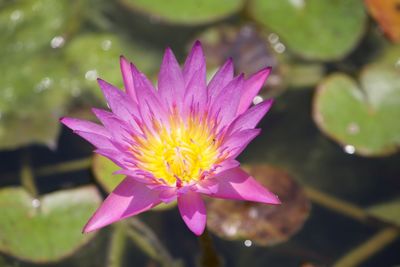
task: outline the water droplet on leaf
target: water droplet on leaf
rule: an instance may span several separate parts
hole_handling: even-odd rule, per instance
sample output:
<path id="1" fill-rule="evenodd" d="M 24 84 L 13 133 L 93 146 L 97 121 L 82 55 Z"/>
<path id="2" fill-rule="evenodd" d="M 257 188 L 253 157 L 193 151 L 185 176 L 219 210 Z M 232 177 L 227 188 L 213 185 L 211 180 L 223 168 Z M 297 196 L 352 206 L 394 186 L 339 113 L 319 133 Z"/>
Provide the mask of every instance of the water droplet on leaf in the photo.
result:
<path id="1" fill-rule="evenodd" d="M 65 43 L 65 39 L 61 36 L 55 36 L 51 41 L 50 43 L 52 48 L 58 48 L 62 47 Z"/>
<path id="2" fill-rule="evenodd" d="M 88 80 L 95 80 L 99 77 L 98 76 L 97 70 L 90 70 L 86 72 L 85 77 Z"/>
<path id="3" fill-rule="evenodd" d="M 38 199 L 33 199 L 32 202 L 32 207 L 37 208 L 39 208 L 41 204 L 40 200 Z"/>
<path id="4" fill-rule="evenodd" d="M 350 145 L 345 145 L 347 146 L 343 146 L 345 147 L 343 148 L 346 153 L 349 154 L 354 154 L 356 150 L 354 146 Z"/>
<path id="5" fill-rule="evenodd" d="M 359 125 L 357 123 L 353 122 L 352 122 L 348 124 L 347 128 L 347 132 L 352 135 L 355 135 L 359 133 L 360 131 Z"/>
<path id="6" fill-rule="evenodd" d="M 244 244 L 246 247 L 251 247 L 252 245 L 252 241 L 250 240 L 246 240 L 245 239 Z"/>
<path id="7" fill-rule="evenodd" d="M 110 49 L 112 45 L 112 44 L 111 40 L 104 40 L 101 45 L 102 49 L 105 51 L 111 50 Z"/>

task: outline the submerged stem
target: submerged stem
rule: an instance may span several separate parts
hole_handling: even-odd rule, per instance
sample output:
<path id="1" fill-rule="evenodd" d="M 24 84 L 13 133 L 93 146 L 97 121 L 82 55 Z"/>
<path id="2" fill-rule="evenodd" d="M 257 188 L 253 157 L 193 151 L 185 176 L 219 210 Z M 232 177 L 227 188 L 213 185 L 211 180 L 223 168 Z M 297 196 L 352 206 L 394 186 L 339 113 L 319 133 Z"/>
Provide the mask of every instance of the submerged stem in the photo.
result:
<path id="1" fill-rule="evenodd" d="M 369 214 L 361 208 L 360 208 L 353 204 L 340 199 L 336 198 L 321 191 L 319 191 L 308 186 L 304 186 L 304 189 L 308 197 L 314 202 L 329 209 L 337 212 L 343 215 L 347 216 L 356 220 L 364 223 L 368 221 L 373 216 Z"/>
<path id="2" fill-rule="evenodd" d="M 92 159 L 93 158 L 89 157 L 88 158 L 84 158 L 76 160 L 67 161 L 47 166 L 42 167 L 37 169 L 35 173 L 39 176 L 44 176 L 53 175 L 57 174 L 70 172 L 77 171 L 89 168 L 91 165 Z"/>
<path id="3" fill-rule="evenodd" d="M 222 262 L 220 257 L 217 252 L 213 243 L 213 241 L 207 229 L 205 229 L 204 233 L 199 237 L 199 241 L 201 250 L 200 261 L 200 266 L 205 267 L 220 267 L 222 266 Z"/>
<path id="4" fill-rule="evenodd" d="M 25 190 L 27 190 L 30 195 L 34 198 L 38 198 L 38 190 L 36 186 L 35 179 L 31 165 L 31 159 L 30 154 L 28 150 L 23 150 L 21 158 L 21 162 L 20 177 L 21 183 Z"/>
<path id="5" fill-rule="evenodd" d="M 125 232 L 123 228 L 120 224 L 116 223 L 114 227 L 111 238 L 111 241 L 108 253 L 107 262 L 107 267 L 121 267 L 122 265 L 122 260 L 126 244 L 126 236 Z"/>
<path id="6" fill-rule="evenodd" d="M 338 260 L 333 266 L 336 267 L 347 267 L 358 266 L 373 255 L 380 251 L 395 240 L 400 236 L 400 232 L 398 228 L 394 227 L 387 227 L 380 231 L 358 247 L 348 253 Z"/>
<path id="7" fill-rule="evenodd" d="M 153 231 L 144 223 L 138 219 L 134 217 L 126 220 L 125 228 L 127 236 L 131 238 L 134 243 L 144 252 L 151 258 L 158 261 L 163 267 L 183 267 L 183 263 L 181 261 L 173 259 L 173 258 L 168 251 L 162 244 Z"/>

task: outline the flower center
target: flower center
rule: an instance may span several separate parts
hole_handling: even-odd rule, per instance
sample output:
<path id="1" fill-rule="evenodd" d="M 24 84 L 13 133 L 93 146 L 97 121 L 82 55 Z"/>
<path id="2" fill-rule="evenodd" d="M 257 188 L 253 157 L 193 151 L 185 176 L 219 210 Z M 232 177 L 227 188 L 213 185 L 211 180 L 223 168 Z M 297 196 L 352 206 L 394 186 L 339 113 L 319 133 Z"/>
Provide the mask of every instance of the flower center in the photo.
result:
<path id="1" fill-rule="evenodd" d="M 217 141 L 214 135 L 205 121 L 203 122 L 196 119 L 190 119 L 187 123 L 173 121 L 170 126 L 169 130 L 164 129 L 155 134 L 148 134 L 146 139 L 142 139 L 140 151 L 137 157 L 139 164 L 139 168 L 146 170 L 151 173 L 158 179 L 163 179 L 167 184 L 171 185 L 186 184 L 191 182 L 200 180 L 205 171 L 211 170 L 218 160 L 219 151 Z"/>

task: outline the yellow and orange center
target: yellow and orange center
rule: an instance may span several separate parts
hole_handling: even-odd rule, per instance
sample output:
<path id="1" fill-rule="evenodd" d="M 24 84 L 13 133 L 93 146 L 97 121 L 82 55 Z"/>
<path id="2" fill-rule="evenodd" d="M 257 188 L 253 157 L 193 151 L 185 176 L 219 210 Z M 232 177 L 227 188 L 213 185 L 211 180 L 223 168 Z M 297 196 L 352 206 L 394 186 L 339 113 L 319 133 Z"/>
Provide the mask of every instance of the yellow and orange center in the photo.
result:
<path id="1" fill-rule="evenodd" d="M 220 161 L 219 157 L 219 145 L 207 122 L 195 118 L 189 119 L 186 123 L 172 118 L 169 129 L 161 128 L 156 134 L 147 132 L 146 138 L 138 138 L 137 141 L 140 145 L 138 153 L 135 153 L 139 168 L 147 171 L 154 175 L 155 178 L 164 180 L 167 184 L 175 186 L 179 182 L 185 184 L 200 180 L 203 172 L 209 170 Z"/>

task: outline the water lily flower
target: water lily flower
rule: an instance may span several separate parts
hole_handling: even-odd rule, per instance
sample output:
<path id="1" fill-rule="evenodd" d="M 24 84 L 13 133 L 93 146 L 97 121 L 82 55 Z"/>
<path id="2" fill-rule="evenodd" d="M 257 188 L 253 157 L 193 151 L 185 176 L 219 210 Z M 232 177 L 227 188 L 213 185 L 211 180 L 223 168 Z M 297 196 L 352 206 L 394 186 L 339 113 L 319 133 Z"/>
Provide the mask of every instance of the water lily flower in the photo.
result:
<path id="1" fill-rule="evenodd" d="M 272 100 L 267 100 L 252 107 L 252 101 L 263 85 L 271 69 L 265 68 L 246 79 L 243 74 L 233 77 L 233 62 L 230 58 L 218 71 L 208 84 L 206 80 L 206 64 L 200 42 L 196 42 L 181 69 L 171 49 L 167 48 L 160 69 L 157 88 L 131 63 L 121 56 L 120 62 L 125 92 L 100 79 L 97 80 L 111 110 L 92 109 L 102 125 L 74 118 L 62 118 L 61 122 L 95 146 L 95 152 L 109 158 L 122 169 L 116 172 L 127 176 L 104 201 L 82 230 L 88 232 L 104 227 L 112 223 L 148 210 L 163 202 L 167 203 L 176 200 L 182 218 L 191 231 L 198 235 L 203 233 L 206 223 L 206 209 L 201 195 L 219 198 L 253 201 L 269 204 L 280 204 L 279 199 L 243 170 L 235 159 L 261 131 L 254 128 L 271 107 Z"/>

